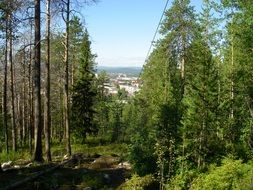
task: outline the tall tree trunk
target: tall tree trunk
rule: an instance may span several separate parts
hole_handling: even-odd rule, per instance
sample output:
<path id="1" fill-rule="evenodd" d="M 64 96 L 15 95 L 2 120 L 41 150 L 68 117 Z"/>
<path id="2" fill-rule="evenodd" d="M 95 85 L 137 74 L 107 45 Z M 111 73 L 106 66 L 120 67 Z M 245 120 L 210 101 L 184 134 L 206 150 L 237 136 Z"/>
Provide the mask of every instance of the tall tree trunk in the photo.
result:
<path id="1" fill-rule="evenodd" d="M 71 86 L 73 87 L 74 86 L 75 78 L 76 69 L 74 61 L 75 59 L 75 54 L 73 54 L 72 57 L 73 63 L 72 61 L 71 68 L 71 74 L 72 72 L 71 77 Z M 76 52 L 75 49 L 74 52 Z"/>
<path id="2" fill-rule="evenodd" d="M 234 69 L 234 42 L 233 42 L 234 40 L 232 36 L 231 49 L 231 71 L 230 69 L 231 75 L 231 82 L 230 93 L 231 107 L 230 114 L 230 118 L 233 119 L 234 117 L 234 110 L 233 106 L 234 102 L 233 104 L 234 100 L 234 79 L 233 77 L 234 73 L 233 75 Z"/>
<path id="3" fill-rule="evenodd" d="M 60 110 L 61 118 L 60 127 L 58 132 L 59 142 L 61 142 L 63 138 L 67 137 L 66 136 L 65 133 L 66 135 L 65 130 L 66 132 L 65 128 L 66 130 L 64 123 L 65 123 L 64 110 L 64 106 L 62 101 L 63 99 L 63 89 L 61 88 L 59 88 L 60 100 L 60 102 L 59 100 L 61 106 Z M 61 83 L 59 84 L 62 84 L 62 80 L 58 81 Z"/>
<path id="4" fill-rule="evenodd" d="M 5 138 L 6 152 L 9 153 L 8 138 L 8 122 L 7 111 L 8 113 L 7 106 L 7 85 L 8 69 L 8 57 L 7 59 L 8 55 L 8 46 L 8 28 L 7 30 L 8 22 L 6 18 L 6 33 L 5 50 L 5 58 L 4 73 L 4 77 L 3 94 L 3 122 L 5 133 Z"/>
<path id="5" fill-rule="evenodd" d="M 64 121 L 65 126 L 66 136 L 65 135 L 66 141 L 66 147 L 67 155 L 71 155 L 71 151 L 70 136 L 69 116 L 69 90 L 68 86 L 69 80 L 69 29 L 70 11 L 70 0 L 68 0 L 65 2 L 66 6 L 66 21 L 65 19 L 66 24 L 66 28 L 65 45 L 65 54 L 64 58 L 65 68 L 65 72 L 64 91 L 64 115 L 65 123 Z"/>
<path id="6" fill-rule="evenodd" d="M 230 73 L 231 77 L 230 90 L 230 98 L 231 104 L 229 118 L 232 119 L 234 118 L 234 32 L 233 28 L 234 22 L 234 11 L 233 6 L 231 12 L 232 18 L 231 27 L 232 25 L 231 32 L 231 64 Z M 233 5 L 234 7 L 234 3 L 232 3 Z"/>
<path id="7" fill-rule="evenodd" d="M 15 96 L 16 104 L 15 102 L 16 106 L 16 127 L 17 125 L 16 129 L 17 133 L 16 131 L 17 142 L 18 142 L 20 147 L 24 146 L 23 145 L 22 143 L 23 141 L 23 130 L 22 126 L 21 121 L 20 119 L 22 118 L 21 103 L 21 98 L 20 94 L 17 94 L 16 92 Z"/>
<path id="8" fill-rule="evenodd" d="M 50 0 L 47 0 L 46 10 L 47 10 L 46 32 L 46 47 L 47 47 L 46 51 L 47 55 L 46 58 L 45 77 L 46 77 L 45 82 L 45 100 L 44 119 L 44 123 L 45 141 L 45 145 L 46 157 L 47 161 L 51 161 L 50 142 L 50 131 L 51 125 L 50 106 L 50 15 Z"/>
<path id="9" fill-rule="evenodd" d="M 184 31 L 183 30 L 182 41 L 182 54 L 180 66 L 181 78 L 181 99 L 183 99 L 185 91 L 185 66 L 186 62 L 185 64 L 186 44 L 187 44 L 186 35 Z"/>
<path id="10" fill-rule="evenodd" d="M 41 80 L 40 82 L 41 76 L 40 64 L 41 60 L 41 47 L 40 43 L 41 38 L 40 23 L 40 0 L 35 0 L 35 43 L 34 72 L 34 101 L 35 99 L 34 105 L 35 119 L 34 117 L 35 137 L 35 144 L 34 161 L 42 162 L 43 161 L 42 152 L 42 128 L 41 107 Z"/>
<path id="11" fill-rule="evenodd" d="M 23 135 L 22 133 L 23 141 L 23 145 L 27 144 L 26 143 L 27 131 L 27 124 L 26 115 L 27 117 L 26 111 L 27 107 L 26 106 L 26 90 L 27 92 L 26 85 L 26 54 L 24 50 L 23 59 L 23 87 L 22 89 L 23 93 L 22 91 L 23 96 L 22 109 L 22 129 Z"/>
<path id="12" fill-rule="evenodd" d="M 30 45 L 29 54 L 29 58 L 28 71 L 28 80 L 29 98 L 28 103 L 29 109 L 29 113 L 28 117 L 29 129 L 28 127 L 29 133 L 29 150 L 32 155 L 33 148 L 32 143 L 33 135 L 34 135 L 33 131 L 34 127 L 33 126 L 34 122 L 33 105 L 33 89 L 32 75 L 32 61 L 33 63 L 32 54 L 32 49 Z M 31 25 L 31 37 L 32 35 L 32 30 L 33 32 L 32 26 L 32 22 Z M 30 44 L 32 43 L 32 40 L 30 40 Z"/>
<path id="13" fill-rule="evenodd" d="M 12 147 L 13 151 L 17 151 L 16 132 L 16 122 L 15 115 L 16 117 L 15 110 L 15 103 L 14 86 L 14 68 L 12 56 L 13 53 L 12 52 L 13 46 L 12 48 L 13 43 L 12 30 L 12 16 L 10 13 L 8 17 L 9 19 L 9 26 L 8 28 L 9 32 L 8 49 L 8 59 L 10 67 L 11 83 L 11 114 L 12 132 Z"/>

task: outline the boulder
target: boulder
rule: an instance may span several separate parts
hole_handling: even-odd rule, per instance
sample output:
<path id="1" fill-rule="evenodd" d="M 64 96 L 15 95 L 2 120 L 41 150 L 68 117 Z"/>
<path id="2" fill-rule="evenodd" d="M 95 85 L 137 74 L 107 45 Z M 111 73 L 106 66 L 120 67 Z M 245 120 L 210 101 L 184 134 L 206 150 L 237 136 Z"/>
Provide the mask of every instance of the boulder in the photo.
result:
<path id="1" fill-rule="evenodd" d="M 6 162 L 2 164 L 1 165 L 2 170 L 4 171 L 12 167 L 12 163 L 14 162 L 11 161 L 7 161 L 9 162 Z"/>

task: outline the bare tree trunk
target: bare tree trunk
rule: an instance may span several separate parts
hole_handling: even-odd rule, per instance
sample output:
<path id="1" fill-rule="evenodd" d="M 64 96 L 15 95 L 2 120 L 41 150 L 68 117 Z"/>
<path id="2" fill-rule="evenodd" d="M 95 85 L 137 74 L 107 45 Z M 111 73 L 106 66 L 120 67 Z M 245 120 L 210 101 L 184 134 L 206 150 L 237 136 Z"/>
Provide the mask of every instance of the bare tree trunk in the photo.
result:
<path id="1" fill-rule="evenodd" d="M 33 133 L 34 135 L 33 130 L 33 122 L 34 124 L 33 119 L 33 90 L 31 76 L 31 68 L 32 60 L 30 57 L 30 61 L 28 71 L 28 80 L 29 96 L 29 100 L 28 105 L 29 103 L 29 113 L 28 117 L 29 127 L 29 148 L 31 154 L 32 152 L 33 147 L 32 145 Z M 32 56 L 32 52 L 30 52 L 30 56 Z"/>
<path id="2" fill-rule="evenodd" d="M 11 113 L 12 131 L 12 147 L 13 151 L 17 151 L 16 133 L 16 122 L 15 115 L 15 104 L 14 87 L 14 69 L 12 56 L 12 52 L 13 46 L 12 48 L 13 43 L 12 32 L 12 23 L 11 25 L 12 20 L 12 16 L 11 14 L 8 16 L 9 20 L 9 26 L 8 28 L 9 32 L 8 49 L 8 60 L 10 65 L 11 83 Z"/>
<path id="3" fill-rule="evenodd" d="M 231 81 L 230 86 L 231 84 L 230 89 L 230 98 L 231 104 L 229 117 L 230 119 L 234 119 L 234 31 L 232 27 L 231 36 L 232 34 L 231 39 L 231 64 L 230 73 Z M 232 23 L 231 23 L 233 26 L 234 16 L 233 18 L 234 14 L 234 10 L 232 6 L 232 13 L 231 11 L 232 17 Z"/>
<path id="4" fill-rule="evenodd" d="M 20 112 L 22 112 L 20 108 L 21 106 L 21 99 L 20 94 L 17 94 L 16 92 L 15 96 L 16 104 L 15 102 L 16 106 L 16 132 L 17 142 L 18 142 L 20 147 L 24 146 L 23 145 L 22 143 L 23 141 L 23 130 L 22 125 L 20 120 L 22 113 Z"/>
<path id="5" fill-rule="evenodd" d="M 40 23 L 40 12 L 41 14 L 40 7 L 40 0 L 35 0 L 35 45 L 34 66 L 34 92 L 35 94 L 34 99 L 35 101 L 34 106 L 35 116 L 34 120 L 35 134 L 35 144 L 34 161 L 42 162 L 43 161 L 42 150 L 42 128 L 41 107 L 41 80 L 40 82 L 41 76 L 40 64 L 41 60 L 41 46 L 40 42 L 41 38 Z"/>
<path id="6" fill-rule="evenodd" d="M 71 77 L 71 86 L 73 87 L 74 86 L 75 78 L 76 69 L 74 61 L 73 61 L 71 67 L 71 74 L 72 72 Z M 71 55 L 73 56 L 72 60 L 76 60 L 75 59 L 75 54 Z"/>
<path id="7" fill-rule="evenodd" d="M 185 90 L 185 66 L 186 62 L 185 64 L 186 59 L 185 59 L 186 43 L 187 43 L 186 40 L 185 32 L 183 30 L 182 41 L 182 54 L 180 66 L 181 78 L 181 98 L 185 97 L 184 96 Z"/>
<path id="8" fill-rule="evenodd" d="M 46 77 L 45 82 L 45 100 L 44 119 L 44 123 L 45 141 L 45 145 L 46 157 L 47 161 L 51 161 L 50 142 L 50 131 L 51 125 L 50 106 L 50 0 L 47 0 L 47 5 L 46 10 L 47 8 L 46 34 L 47 32 L 46 37 L 47 48 L 46 50 L 47 54 L 46 58 L 45 77 Z"/>
<path id="9" fill-rule="evenodd" d="M 60 100 L 60 102 L 59 100 L 61 106 L 60 110 L 61 114 L 61 120 L 60 127 L 58 132 L 59 142 L 61 142 L 63 138 L 67 137 L 66 136 L 65 129 L 66 129 L 64 123 L 65 123 L 64 110 L 64 106 L 62 101 L 63 97 L 63 92 L 62 88 L 59 88 Z M 62 80 L 61 79 L 60 84 L 62 84 Z"/>
<path id="10" fill-rule="evenodd" d="M 5 131 L 5 140 L 6 148 L 6 152 L 9 153 L 8 138 L 8 122 L 7 111 L 8 113 L 7 106 L 7 79 L 8 75 L 7 62 L 8 52 L 7 48 L 8 40 L 7 42 L 8 36 L 8 32 L 7 28 L 8 24 L 7 24 L 8 22 L 6 18 L 6 33 L 5 50 L 5 59 L 4 72 L 4 76 L 3 95 L 3 123 Z"/>
<path id="11" fill-rule="evenodd" d="M 184 80 L 185 76 L 185 60 L 183 55 L 181 62 L 181 79 Z"/>
<path id="12" fill-rule="evenodd" d="M 31 155 L 33 150 L 33 148 L 32 144 L 33 134 L 33 123 L 34 125 L 33 118 L 33 88 L 32 83 L 33 85 L 31 74 L 32 76 L 32 61 L 33 63 L 32 54 L 32 49 L 30 45 L 29 53 L 29 57 L 28 74 L 28 81 L 29 97 L 28 103 L 29 109 L 28 124 L 29 122 L 29 148 Z M 32 23 L 31 25 L 31 37 L 32 35 Z M 31 45 L 31 40 L 30 43 Z"/>
<path id="13" fill-rule="evenodd" d="M 26 55 L 24 50 L 23 59 L 23 85 L 22 92 L 23 96 L 22 111 L 22 129 L 23 135 L 22 133 L 23 141 L 24 146 L 26 143 L 26 139 L 27 135 L 26 130 L 27 132 L 26 127 L 27 125 L 26 114 L 27 116 L 26 111 L 27 108 L 26 103 L 26 90 L 27 92 L 26 85 L 26 65 L 25 67 L 26 61 Z"/>
<path id="14" fill-rule="evenodd" d="M 231 53 L 231 72 L 230 70 L 231 74 L 231 83 L 230 96 L 231 104 L 232 102 L 230 113 L 230 118 L 233 119 L 234 117 L 234 110 L 233 106 L 234 102 L 233 104 L 234 100 L 234 80 L 233 76 L 234 68 L 234 41 L 233 43 L 234 39 L 232 37 Z"/>
<path id="15" fill-rule="evenodd" d="M 66 21 L 66 27 L 65 46 L 65 54 L 64 58 L 65 68 L 65 72 L 64 91 L 64 115 L 65 123 L 64 121 L 66 133 L 66 147 L 67 155 L 71 155 L 71 151 L 70 136 L 69 117 L 69 90 L 68 86 L 69 80 L 69 42 L 69 29 L 70 11 L 70 0 L 68 0 L 65 2 L 66 6 L 66 18 L 65 23 Z"/>

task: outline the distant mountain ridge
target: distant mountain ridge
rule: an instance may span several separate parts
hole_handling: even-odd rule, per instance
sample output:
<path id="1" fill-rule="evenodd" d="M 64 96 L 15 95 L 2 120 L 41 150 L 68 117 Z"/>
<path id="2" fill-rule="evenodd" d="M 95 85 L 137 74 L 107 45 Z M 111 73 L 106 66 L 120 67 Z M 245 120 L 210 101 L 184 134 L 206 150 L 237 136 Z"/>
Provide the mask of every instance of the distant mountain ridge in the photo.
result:
<path id="1" fill-rule="evenodd" d="M 97 73 L 100 73 L 101 71 L 105 71 L 109 74 L 119 74 L 119 73 L 135 76 L 139 76 L 140 73 L 142 68 L 140 67 L 112 67 L 102 66 L 98 66 L 97 69 Z"/>

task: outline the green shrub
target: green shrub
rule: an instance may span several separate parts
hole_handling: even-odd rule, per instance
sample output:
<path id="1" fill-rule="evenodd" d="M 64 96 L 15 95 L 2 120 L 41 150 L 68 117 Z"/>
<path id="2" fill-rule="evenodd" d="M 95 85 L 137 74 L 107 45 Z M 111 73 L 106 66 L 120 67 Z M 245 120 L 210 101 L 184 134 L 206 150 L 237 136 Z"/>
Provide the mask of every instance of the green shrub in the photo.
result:
<path id="1" fill-rule="evenodd" d="M 198 174 L 199 173 L 195 170 L 187 170 L 182 173 L 180 173 L 174 176 L 166 186 L 166 189 L 171 190 L 180 190 L 189 189 L 190 185 L 193 180 Z"/>
<path id="2" fill-rule="evenodd" d="M 92 174 L 88 173 L 90 174 L 86 174 L 82 176 L 82 181 L 81 186 L 86 187 L 92 187 L 94 189 L 102 189 L 104 187 L 105 181 L 102 175 Z"/>
<path id="3" fill-rule="evenodd" d="M 138 175 L 143 176 L 155 173 L 157 170 L 157 162 L 156 164 L 157 159 L 155 155 L 154 154 L 154 149 L 153 144 L 152 144 L 145 139 L 146 140 L 139 140 L 133 143 L 129 146 L 129 155 L 128 159 L 130 162 L 132 166 L 133 171 L 137 173 Z M 143 139 L 145 137 L 144 135 Z"/>
<path id="4" fill-rule="evenodd" d="M 194 180 L 190 188 L 190 190 L 204 190 L 202 189 L 209 190 L 225 190 L 229 189 L 240 190 L 252 189 L 252 181 L 253 167 L 252 163 L 245 164 L 240 160 L 224 159 L 221 166 L 211 166 L 208 172 L 200 175 Z"/>
<path id="5" fill-rule="evenodd" d="M 155 179 L 152 175 L 148 175 L 141 177 L 135 174 L 131 177 L 132 178 L 128 180 L 118 189 L 121 190 L 141 190 L 156 189 L 158 189 L 153 186 L 156 186 L 157 183 Z"/>
<path id="6" fill-rule="evenodd" d="M 73 154 L 78 153 L 85 153 L 88 155 L 100 154 L 101 155 L 117 155 L 126 160 L 128 148 L 127 145 L 122 143 L 123 144 L 110 144 L 98 146 L 90 146 L 87 144 L 73 144 L 72 147 L 71 145 Z M 65 146 L 63 145 L 56 145 L 51 148 L 52 155 L 55 156 L 59 156 L 63 157 L 66 153 Z"/>
<path id="7" fill-rule="evenodd" d="M 27 151 L 16 151 L 18 152 L 13 151 L 9 151 L 8 155 L 5 151 L 4 151 L 0 153 L 0 162 L 3 163 L 1 162 L 11 161 L 15 161 L 19 159 L 31 160 L 31 156 L 29 152 Z"/>

